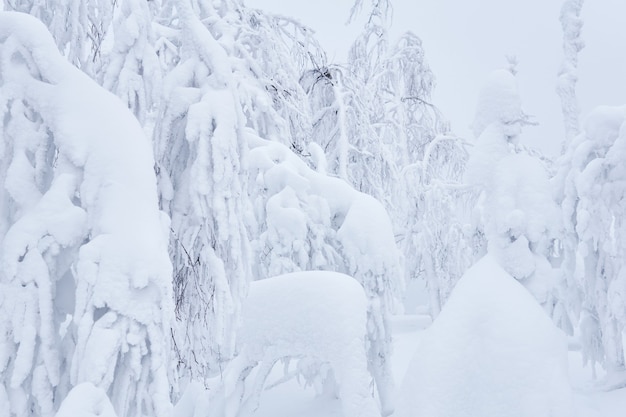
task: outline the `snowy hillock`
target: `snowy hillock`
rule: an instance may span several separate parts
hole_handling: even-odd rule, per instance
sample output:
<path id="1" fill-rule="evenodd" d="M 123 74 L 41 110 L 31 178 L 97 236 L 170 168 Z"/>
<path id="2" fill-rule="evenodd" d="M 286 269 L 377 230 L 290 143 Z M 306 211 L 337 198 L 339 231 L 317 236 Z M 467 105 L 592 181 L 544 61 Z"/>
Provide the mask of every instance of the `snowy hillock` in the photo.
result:
<path id="1" fill-rule="evenodd" d="M 419 345 L 405 377 L 398 402 L 397 417 L 569 417 L 569 387 L 567 373 L 567 355 L 565 339 L 528 291 L 500 267 L 492 255 L 486 255 L 467 271 L 454 289 L 448 302 Z"/>

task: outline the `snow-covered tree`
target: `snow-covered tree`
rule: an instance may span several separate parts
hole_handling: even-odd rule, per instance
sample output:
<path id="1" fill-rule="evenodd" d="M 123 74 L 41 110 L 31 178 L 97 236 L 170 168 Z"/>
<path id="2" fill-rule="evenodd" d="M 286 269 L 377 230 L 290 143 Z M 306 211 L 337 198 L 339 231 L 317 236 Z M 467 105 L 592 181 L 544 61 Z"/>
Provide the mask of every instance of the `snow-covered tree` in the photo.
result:
<path id="1" fill-rule="evenodd" d="M 223 363 L 232 357 L 237 317 L 251 274 L 251 256 L 247 226 L 252 222 L 242 161 L 247 146 L 241 132 L 246 122 L 242 109 L 236 75 L 229 52 L 233 47 L 233 32 L 235 28 L 223 21 L 223 11 L 209 2 L 193 3 L 188 0 L 181 0 L 176 3 L 178 14 L 179 63 L 164 79 L 165 99 L 155 131 L 155 149 L 162 207 L 172 218 L 170 251 L 173 263 L 177 317 L 180 321 L 174 335 L 182 367 L 195 377 L 204 378 L 218 372 Z M 212 20 L 213 33 L 201 20 Z M 228 2 L 221 7 L 228 11 Z"/>
<path id="2" fill-rule="evenodd" d="M 435 80 L 426 62 L 420 38 L 410 32 L 402 35 L 398 41 L 390 46 L 387 34 L 391 16 L 390 2 L 372 2 L 365 27 L 352 46 L 348 64 L 322 66 L 306 72 L 302 80 L 311 101 L 313 116 L 312 140 L 324 150 L 327 159 L 323 169 L 346 180 L 359 190 L 375 197 L 384 204 L 392 219 L 397 240 L 406 261 L 406 278 L 426 278 L 433 294 L 432 309 L 435 316 L 454 283 L 471 263 L 471 246 L 468 238 L 460 232 L 464 223 L 462 209 L 472 197 L 471 191 L 460 185 L 467 155 L 462 140 L 446 134 L 448 125 L 430 99 Z M 365 5 L 360 1 L 354 3 L 353 16 Z M 458 254 L 448 259 L 445 254 L 453 252 Z"/>
<path id="3" fill-rule="evenodd" d="M 404 223 L 395 234 L 405 255 L 405 274 L 408 279 L 424 279 L 428 290 L 430 313 L 433 318 L 437 316 L 455 284 L 464 272 L 472 263 L 480 252 L 482 241 L 479 231 L 471 230 L 471 208 L 476 199 L 476 193 L 473 188 L 465 186 L 462 182 L 468 155 L 463 139 L 448 135 L 439 135 L 430 142 L 422 153 L 421 159 L 402 170 L 405 193 L 397 196 Z"/>
<path id="4" fill-rule="evenodd" d="M 286 17 L 273 15 L 244 7 L 238 7 L 240 31 L 237 35 L 235 54 L 245 68 L 249 68 L 250 74 L 266 92 L 257 96 L 269 95 L 271 101 L 264 103 L 267 108 L 262 109 L 266 115 L 263 119 L 258 111 L 250 117 L 250 124 L 260 136 L 288 145 L 293 151 L 301 155 L 306 154 L 306 145 L 309 141 L 312 127 L 310 106 L 304 89 L 300 82 L 301 75 L 312 66 L 326 61 L 325 54 L 313 36 L 313 31 L 294 20 Z M 257 108 L 262 102 L 258 96 L 256 103 L 245 103 Z"/>
<path id="5" fill-rule="evenodd" d="M 610 386 L 613 382 L 622 383 L 624 378 L 619 371 L 624 371 L 623 330 L 626 323 L 624 313 L 626 288 L 625 269 L 623 261 L 625 228 L 622 220 L 626 211 L 623 201 L 625 174 L 620 161 L 626 151 L 624 138 L 626 111 L 624 107 L 599 107 L 588 116 L 580 133 L 576 92 L 578 54 L 584 46 L 581 36 L 582 22 L 580 16 L 584 0 L 566 0 L 561 8 L 561 23 L 563 31 L 564 60 L 557 84 L 563 110 L 565 128 L 564 153 L 558 161 L 558 172 L 553 180 L 561 203 L 564 229 L 560 240 L 562 254 L 560 290 L 559 294 L 565 309 L 564 314 L 581 342 L 585 363 L 590 362 L 594 373 L 596 362 L 604 365 L 613 381 L 605 382 Z"/>
<path id="6" fill-rule="evenodd" d="M 254 206 L 258 219 L 266 219 L 258 233 L 257 251 L 262 274 L 269 276 L 287 272 L 315 269 L 332 270 L 353 276 L 364 287 L 368 300 L 368 365 L 376 383 L 384 413 L 392 409 L 390 394 L 391 381 L 390 351 L 391 331 L 388 315 L 394 310 L 403 291 L 402 273 L 390 219 L 381 203 L 368 195 L 357 191 L 344 181 L 312 170 L 307 164 L 283 145 L 258 138 L 251 133 L 249 138 L 250 150 L 250 183 L 257 190 L 250 193 L 256 195 Z"/>
<path id="7" fill-rule="evenodd" d="M 166 18 L 162 10 L 155 13 L 160 23 L 156 24 L 157 50 L 164 71 L 163 98 L 155 131 L 155 148 L 162 206 L 172 217 L 171 255 L 174 266 L 177 309 L 181 327 L 176 333 L 177 347 L 184 365 L 195 377 L 206 378 L 217 372 L 225 361 L 232 357 L 238 312 L 249 280 L 266 276 L 263 264 L 253 266 L 250 242 L 256 237 L 257 221 L 251 207 L 249 194 L 255 190 L 247 187 L 247 143 L 244 133 L 246 128 L 265 138 L 289 145 L 295 152 L 301 152 L 309 121 L 308 104 L 298 80 L 305 60 L 320 52 L 307 29 L 287 18 L 273 17 L 245 7 L 238 1 L 196 2 L 180 1 L 170 10 L 178 18 Z M 259 218 L 257 222 L 264 225 L 266 218 Z"/>
<path id="8" fill-rule="evenodd" d="M 357 114 L 349 126 L 350 132 L 348 137 L 350 148 L 347 171 L 348 179 L 359 190 L 373 196 L 383 202 L 387 208 L 392 206 L 390 199 L 393 192 L 391 187 L 398 175 L 398 168 L 394 160 L 393 149 L 384 137 L 385 123 L 380 120 L 385 118 L 386 87 L 381 79 L 386 73 L 386 60 L 389 50 L 388 30 L 391 20 L 391 5 L 389 1 L 372 1 L 364 29 L 354 41 L 349 51 L 345 78 L 349 78 L 352 85 L 348 97 L 353 100 L 344 104 Z M 357 0 L 353 7 L 351 18 L 355 18 L 358 11 L 362 6 L 363 0 Z"/>
<path id="9" fill-rule="evenodd" d="M 99 74 L 102 68 L 101 51 L 104 42 L 110 31 L 113 18 L 116 1 L 110 0 L 87 0 L 83 1 L 57 0 L 50 2 L 38 0 L 4 0 L 5 11 L 16 11 L 31 14 L 43 22 L 48 28 L 59 49 L 70 62 L 94 78 Z"/>
<path id="10" fill-rule="evenodd" d="M 622 336 L 626 323 L 626 266 L 623 255 L 626 250 L 626 171 L 624 167 L 623 158 L 626 153 L 626 107 L 603 107 L 596 108 L 586 119 L 583 130 L 569 145 L 559 165 L 559 172 L 555 180 L 560 187 L 563 222 L 566 230 L 563 239 L 563 275 L 567 277 L 567 303 L 573 318 L 579 318 L 579 335 L 586 361 L 602 363 L 611 374 L 625 369 Z"/>
<path id="11" fill-rule="evenodd" d="M 379 149 L 379 154 L 367 150 L 358 141 L 375 141 L 375 133 L 369 120 L 370 108 L 366 97 L 362 96 L 363 86 L 358 78 L 354 77 L 346 67 L 335 65 L 330 65 L 308 70 L 301 79 L 311 102 L 312 122 L 312 133 L 309 141 L 321 147 L 324 152 L 326 162 L 323 169 L 332 175 L 336 175 L 352 184 L 361 191 L 374 191 L 368 178 L 381 177 L 373 172 L 376 166 L 375 159 L 380 159 L 384 153 Z M 380 191 L 381 185 L 375 189 Z"/>
<path id="12" fill-rule="evenodd" d="M 44 25 L 21 13 L 7 12 L 0 14 L 0 108 L 3 122 L 0 132 L 0 336 L 0 408 L 9 416 L 52 416 L 72 387 L 86 381 L 106 391 L 120 416 L 170 415 L 170 329 L 173 312 L 170 262 L 167 255 L 167 218 L 159 211 L 151 145 L 138 123 L 121 102 L 63 59 Z"/>
<path id="13" fill-rule="evenodd" d="M 127 104 L 149 135 L 154 124 L 155 114 L 161 98 L 162 73 L 166 68 L 159 60 L 157 52 L 157 40 L 153 22 L 154 17 L 148 1 L 142 0 L 118 0 L 112 5 L 115 9 L 112 24 L 112 29 L 107 33 L 108 49 L 102 52 L 103 67 L 97 78 L 103 87 L 117 95 Z"/>
<path id="14" fill-rule="evenodd" d="M 162 68 L 166 68 L 165 57 L 159 61 L 159 48 L 167 50 L 167 44 L 162 37 L 157 38 L 156 28 L 164 28 L 156 20 L 156 14 L 167 8 L 159 1 L 148 2 L 144 0 L 90 0 L 79 2 L 60 0 L 49 2 L 33 0 L 4 1 L 6 9 L 29 13 L 42 21 L 51 32 L 58 47 L 70 62 L 85 72 L 108 90 L 114 93 L 124 100 L 142 124 L 149 135 L 154 124 L 155 111 L 160 97 L 160 88 L 162 76 Z"/>
<path id="15" fill-rule="evenodd" d="M 580 15 L 585 0 L 566 0 L 562 5 L 560 19 L 563 32 L 563 45 L 564 57 L 561 68 L 558 75 L 557 88 L 557 92 L 560 96 L 565 129 L 566 146 L 579 132 L 579 111 L 575 88 L 576 88 L 577 78 L 578 55 L 584 46 L 584 43 L 581 38 L 582 21 Z"/>
<path id="16" fill-rule="evenodd" d="M 391 49 L 377 76 L 378 108 L 373 124 L 379 127 L 378 136 L 390 151 L 398 177 L 391 182 L 391 203 L 388 209 L 393 215 L 396 235 L 405 257 L 405 276 L 409 279 L 420 278 L 425 279 L 430 293 L 431 316 L 436 316 L 452 288 L 463 272 L 470 266 L 473 259 L 470 242 L 463 232 L 468 201 L 473 195 L 470 189 L 461 185 L 467 159 L 466 142 L 448 133 L 449 126 L 431 101 L 431 94 L 434 87 L 434 77 L 426 62 L 421 42 L 417 36 L 409 32 L 404 34 Z"/>
<path id="17" fill-rule="evenodd" d="M 485 235 L 488 242 L 488 251 L 492 253 L 506 271 L 525 285 L 549 311 L 554 275 L 549 259 L 554 239 L 557 235 L 559 220 L 558 210 L 553 198 L 547 173 L 540 160 L 518 150 L 517 145 L 520 138 L 522 126 L 527 123 L 527 116 L 523 113 L 514 75 L 507 70 L 498 70 L 491 74 L 480 95 L 473 127 L 477 140 L 469 159 L 466 177 L 469 184 L 478 187 L 481 193 L 479 208 Z"/>

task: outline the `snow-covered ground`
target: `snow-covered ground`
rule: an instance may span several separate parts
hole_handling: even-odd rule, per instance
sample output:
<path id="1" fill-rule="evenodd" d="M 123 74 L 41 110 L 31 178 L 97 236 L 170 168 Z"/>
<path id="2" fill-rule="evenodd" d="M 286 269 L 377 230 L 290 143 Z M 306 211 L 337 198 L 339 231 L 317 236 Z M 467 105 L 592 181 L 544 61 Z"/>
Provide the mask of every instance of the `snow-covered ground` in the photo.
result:
<path id="1" fill-rule="evenodd" d="M 268 383 L 271 388 L 266 390 L 262 397 L 259 409 L 252 416 L 257 417 L 342 417 L 340 401 L 326 397 L 317 397 L 314 388 L 302 388 L 295 379 L 273 387 L 271 382 L 277 380 L 282 376 L 282 368 L 278 365 Z M 626 388 L 607 392 L 597 389 L 592 377 L 590 367 L 583 368 L 580 352 L 572 351 L 569 355 L 569 367 L 570 381 L 574 391 L 574 405 L 575 417 L 623 417 L 626 409 Z M 400 386 L 423 331 L 429 324 L 430 320 L 428 316 L 414 315 L 405 315 L 393 317 L 393 340 L 394 354 L 392 358 L 394 376 L 396 381 L 396 389 Z"/>

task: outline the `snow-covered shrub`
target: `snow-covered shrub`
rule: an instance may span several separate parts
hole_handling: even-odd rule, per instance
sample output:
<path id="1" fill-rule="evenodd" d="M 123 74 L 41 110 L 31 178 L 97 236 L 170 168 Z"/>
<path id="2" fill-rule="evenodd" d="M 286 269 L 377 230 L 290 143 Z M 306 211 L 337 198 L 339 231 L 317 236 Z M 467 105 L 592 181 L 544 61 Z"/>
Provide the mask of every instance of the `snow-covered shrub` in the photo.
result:
<path id="1" fill-rule="evenodd" d="M 268 373 L 277 361 L 287 358 L 311 358 L 329 364 L 337 382 L 338 390 L 345 416 L 380 416 L 370 389 L 367 367 L 366 344 L 367 301 L 363 289 L 354 278 L 340 273 L 324 271 L 308 271 L 288 274 L 253 282 L 250 287 L 249 295 L 244 304 L 239 342 L 242 348 L 234 362 L 243 368 L 260 363 L 250 400 L 250 406 L 258 406 L 259 396 Z"/>
<path id="2" fill-rule="evenodd" d="M 6 399 L 9 416 L 52 416 L 71 387 L 86 381 L 106 391 L 120 416 L 152 415 L 165 416 L 169 414 L 170 327 L 172 315 L 171 265 L 167 256 L 167 218 L 159 211 L 151 145 L 136 120 L 120 101 L 63 59 L 45 27 L 29 15 L 6 11 L 0 15 L 0 108 L 3 122 L 0 132 L 0 357 L 0 399 Z"/>
<path id="3" fill-rule="evenodd" d="M 261 229 L 256 233 L 259 237 L 256 246 L 260 278 L 283 273 L 313 269 L 333 270 L 351 275 L 363 285 L 368 298 L 368 361 L 385 409 L 389 400 L 390 373 L 389 368 L 390 330 L 388 316 L 397 304 L 403 290 L 403 283 L 397 250 L 390 220 L 383 206 L 371 196 L 358 192 L 343 180 L 314 171 L 284 145 L 259 138 L 250 132 L 248 137 L 250 148 L 250 181 L 256 214 Z"/>
<path id="4" fill-rule="evenodd" d="M 567 344 L 564 336 L 554 325 L 533 297 L 512 277 L 499 266 L 499 262 L 490 255 L 486 255 L 467 271 L 457 284 L 440 314 L 420 341 L 401 387 L 396 417 L 571 417 L 569 385 L 567 371 Z"/>
<path id="5" fill-rule="evenodd" d="M 554 181 L 559 185 L 565 234 L 563 238 L 564 259 L 562 268 L 568 289 L 566 295 L 569 308 L 574 321 L 580 317 L 580 336 L 586 360 L 603 363 L 609 372 L 623 370 L 625 365 L 622 336 L 626 323 L 626 263 L 623 258 L 626 251 L 626 170 L 623 162 L 626 151 L 626 107 L 613 107 L 603 106 L 594 110 L 586 119 L 582 131 L 569 145 L 560 161 L 559 172 Z"/>

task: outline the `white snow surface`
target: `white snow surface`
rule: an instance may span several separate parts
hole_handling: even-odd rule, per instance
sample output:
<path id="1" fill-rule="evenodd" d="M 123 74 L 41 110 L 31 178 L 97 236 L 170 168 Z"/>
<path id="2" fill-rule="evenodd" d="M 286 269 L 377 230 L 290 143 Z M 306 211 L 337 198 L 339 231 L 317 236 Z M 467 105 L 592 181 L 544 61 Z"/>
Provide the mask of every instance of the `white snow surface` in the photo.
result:
<path id="1" fill-rule="evenodd" d="M 252 413 L 242 413 L 240 417 L 344 417 L 339 399 L 317 395 L 313 389 L 303 387 L 295 379 L 273 386 L 284 376 L 281 367 L 276 367 L 268 379 L 268 386 L 272 386 L 264 391 L 259 409 Z M 626 404 L 626 389 L 605 392 L 597 389 L 592 378 L 590 367 L 583 367 L 580 352 L 569 352 L 569 369 L 570 381 L 574 390 L 574 410 L 570 417 L 622 417 Z M 392 317 L 394 333 L 393 341 L 394 353 L 392 360 L 395 379 L 401 381 L 404 377 L 415 353 L 424 337 L 428 337 L 428 331 L 422 330 L 430 324 L 429 316 L 413 315 Z M 191 397 L 197 394 L 197 390 L 190 390 Z M 472 363 L 473 359 L 468 357 L 465 362 Z M 194 414 L 183 414 L 190 417 Z"/>
<path id="2" fill-rule="evenodd" d="M 501 268 L 489 253 L 467 271 L 455 288 L 448 302 L 431 327 L 426 331 L 410 365 L 400 391 L 396 417 L 569 417 L 571 414 L 565 339 L 527 290 Z"/>

